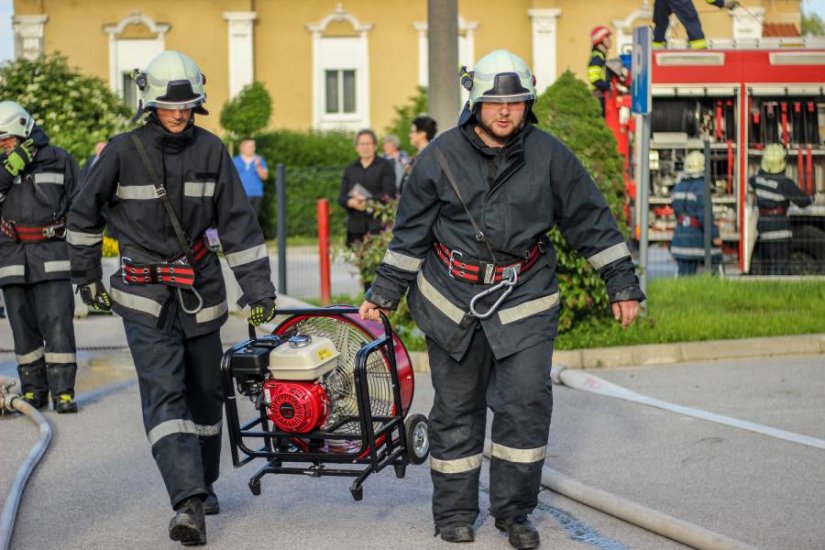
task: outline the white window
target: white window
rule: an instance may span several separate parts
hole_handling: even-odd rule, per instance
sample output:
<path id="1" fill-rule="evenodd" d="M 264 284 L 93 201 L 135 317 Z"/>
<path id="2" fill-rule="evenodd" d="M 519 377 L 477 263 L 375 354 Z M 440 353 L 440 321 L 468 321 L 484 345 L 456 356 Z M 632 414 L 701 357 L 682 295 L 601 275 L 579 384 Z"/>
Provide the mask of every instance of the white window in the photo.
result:
<path id="1" fill-rule="evenodd" d="M 104 26 L 104 30 L 109 36 L 109 82 L 111 90 L 123 97 L 128 106 L 136 106 L 138 97 L 136 87 L 131 78 L 133 72 L 135 68 L 143 69 L 157 55 L 165 50 L 165 35 L 171 27 L 167 24 L 159 24 L 149 17 L 135 11 L 115 25 Z M 154 36 L 149 38 L 119 38 L 127 26 L 133 24 L 146 26 Z"/>
<path id="2" fill-rule="evenodd" d="M 313 126 L 318 129 L 337 129 L 356 130 L 370 126 L 369 99 L 369 78 L 368 33 L 372 25 L 362 24 L 339 5 L 337 9 L 317 24 L 307 26 L 313 36 Z M 339 36 L 329 37 L 323 36 L 329 24 L 338 21 L 345 21 L 352 25 L 355 36 Z"/>

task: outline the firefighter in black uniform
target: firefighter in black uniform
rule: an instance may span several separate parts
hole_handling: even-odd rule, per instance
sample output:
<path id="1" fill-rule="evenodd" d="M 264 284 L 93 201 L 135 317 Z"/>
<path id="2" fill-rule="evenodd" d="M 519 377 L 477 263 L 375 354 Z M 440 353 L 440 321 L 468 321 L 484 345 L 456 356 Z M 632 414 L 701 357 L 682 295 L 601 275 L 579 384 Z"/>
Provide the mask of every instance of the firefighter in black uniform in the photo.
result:
<path id="1" fill-rule="evenodd" d="M 759 173 L 750 178 L 749 183 L 755 194 L 759 215 L 757 226 L 758 235 L 755 252 L 757 263 L 755 271 L 771 275 L 787 275 L 790 257 L 791 241 L 793 236 L 787 213 L 791 201 L 799 207 L 805 207 L 813 203 L 812 198 L 805 193 L 790 179 L 783 175 L 787 164 L 785 150 L 781 144 L 770 144 L 765 148 Z"/>
<path id="2" fill-rule="evenodd" d="M 587 72 L 589 87 L 594 96 L 599 100 L 602 117 L 605 113 L 605 94 L 610 90 L 610 82 L 608 76 L 606 64 L 606 56 L 610 46 L 611 37 L 611 33 L 610 29 L 604 26 L 597 26 L 591 32 L 591 41 L 592 47 Z"/>
<path id="3" fill-rule="evenodd" d="M 698 14 L 692 0 L 655 0 L 653 14 L 654 28 L 652 42 L 654 48 L 665 48 L 665 37 L 670 21 L 671 13 L 675 14 L 684 27 L 688 36 L 688 44 L 691 49 L 704 49 L 708 47 Z M 738 0 L 705 0 L 709 4 L 721 8 L 732 10 L 739 6 Z"/>
<path id="4" fill-rule="evenodd" d="M 194 125 L 193 113 L 205 114 L 204 76 L 192 58 L 170 50 L 155 57 L 143 72 L 134 74 L 143 99 L 138 114 L 145 109 L 150 113 L 144 126 L 113 138 L 91 170 L 69 213 L 67 238 L 72 252 L 72 276 L 85 303 L 120 314 L 139 379 L 144 424 L 152 451 L 176 513 L 169 526 L 169 537 L 186 545 L 206 544 L 205 515 L 219 513 L 219 505 L 212 486 L 219 474 L 223 393 L 220 374 L 222 351 L 219 329 L 227 319 L 226 295 L 219 258 L 205 246 L 204 232 L 216 226 L 226 258 L 243 292 L 238 306 L 251 305 L 251 324 L 266 322 L 275 317 L 275 289 L 271 281 L 268 254 L 261 231 L 228 152 L 218 137 Z M 111 291 L 107 293 L 101 279 L 101 245 L 105 221 L 101 213 L 105 205 L 107 222 L 118 232 L 122 268 L 110 278 Z"/>
<path id="5" fill-rule="evenodd" d="M 64 149 L 50 145 L 48 137 L 26 110 L 14 101 L 2 101 L 0 105 L 0 206 L 0 279 L 12 332 L 23 396 L 26 401 L 38 408 L 47 405 L 50 391 L 55 411 L 59 413 L 77 413 L 74 391 L 76 371 L 76 352 L 73 322 L 74 302 L 70 279 L 69 251 L 64 239 L 66 213 L 77 184 L 78 165 Z"/>
<path id="6" fill-rule="evenodd" d="M 553 345 L 558 323 L 559 300 L 555 253 L 546 235 L 554 225 L 605 279 L 615 318 L 627 327 L 636 317 L 642 295 L 628 248 L 602 196 L 576 157 L 556 138 L 532 126 L 536 116 L 530 111 L 536 96 L 532 73 L 522 59 L 502 49 L 480 59 L 473 73 L 462 74 L 462 83 L 471 93 L 457 126 L 441 135 L 422 152 L 400 202 L 394 237 L 377 271 L 377 277 L 360 308 L 361 318 L 378 319 L 380 310 L 393 310 L 409 288 L 409 308 L 427 340 L 435 397 L 429 420 L 435 532 L 448 542 L 474 541 L 473 523 L 478 515 L 478 485 L 488 406 L 493 412 L 490 487 L 491 513 L 498 529 L 505 530 L 514 548 L 536 548 L 540 536 L 527 517 L 536 506 L 552 410 L 550 375 Z"/>

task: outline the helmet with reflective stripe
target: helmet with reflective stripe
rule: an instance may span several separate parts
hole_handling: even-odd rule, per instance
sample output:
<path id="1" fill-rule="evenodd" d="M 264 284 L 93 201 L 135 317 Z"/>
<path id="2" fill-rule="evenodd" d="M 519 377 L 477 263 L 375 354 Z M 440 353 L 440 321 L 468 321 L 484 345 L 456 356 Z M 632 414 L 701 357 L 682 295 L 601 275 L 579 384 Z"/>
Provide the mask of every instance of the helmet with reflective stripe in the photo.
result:
<path id="1" fill-rule="evenodd" d="M 786 167 L 786 155 L 784 147 L 779 144 L 771 144 L 766 146 L 764 152 L 761 163 L 761 167 L 763 171 L 774 174 L 783 173 Z"/>
<path id="2" fill-rule="evenodd" d="M 705 157 L 703 153 L 698 151 L 691 151 L 686 157 L 684 163 L 684 172 L 686 176 L 692 178 L 701 177 L 704 175 L 705 165 Z"/>
<path id="3" fill-rule="evenodd" d="M 591 44 L 594 45 L 601 44 L 605 38 L 610 37 L 612 34 L 611 30 L 605 26 L 597 26 L 592 29 L 590 36 L 591 38 Z"/>
<path id="4" fill-rule="evenodd" d="M 142 99 L 139 114 L 145 109 L 151 108 L 174 109 L 193 109 L 199 114 L 209 114 L 201 105 L 206 102 L 206 95 L 204 90 L 205 78 L 198 65 L 189 57 L 177 51 L 165 51 L 154 58 L 147 66 L 143 72 L 136 71 L 134 78 L 141 92 Z"/>
<path id="5" fill-rule="evenodd" d="M 21 105 L 14 101 L 0 101 L 0 139 L 5 139 L 14 136 L 25 139 L 29 137 L 35 122 L 33 118 Z"/>

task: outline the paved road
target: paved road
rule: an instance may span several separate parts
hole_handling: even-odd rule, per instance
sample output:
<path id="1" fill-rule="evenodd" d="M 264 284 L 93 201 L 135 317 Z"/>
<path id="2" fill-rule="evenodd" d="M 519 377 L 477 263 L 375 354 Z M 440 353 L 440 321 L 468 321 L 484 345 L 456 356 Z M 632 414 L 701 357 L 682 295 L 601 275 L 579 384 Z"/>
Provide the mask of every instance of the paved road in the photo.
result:
<path id="1" fill-rule="evenodd" d="M 825 504 L 825 451 L 807 447 L 650 408 L 557 386 L 547 465 L 575 479 L 761 548 L 822 549 L 825 545 L 825 522 L 820 521 Z M 133 386 L 85 404 L 79 416 L 46 415 L 56 428 L 52 447 L 31 481 L 22 504 L 12 548 L 23 550 L 48 548 L 109 549 L 175 548 L 164 530 L 171 514 L 141 426 L 137 387 Z M 224 512 L 208 520 L 209 548 L 298 547 L 324 549 L 452 548 L 432 537 L 429 476 L 426 466 L 409 467 L 406 479 L 396 479 L 390 468 L 366 481 L 364 501 L 354 502 L 347 491 L 351 479 L 265 476 L 262 496 L 252 497 L 245 485 L 255 466 L 233 469 L 228 456 L 224 456 L 223 476 L 217 485 Z M 765 360 L 722 361 L 595 371 L 601 377 L 653 397 L 825 439 L 825 357 L 817 355 Z M 680 545 L 544 490 L 534 518 L 547 548 L 670 549 Z M 12 473 L 36 438 L 35 431 L 22 418 L 1 418 L 0 494 L 5 494 Z M 485 512 L 480 519 L 475 549 L 509 548 Z M 433 394 L 427 374 L 418 374 L 414 411 L 427 412 Z M 128 369 L 128 354 L 106 358 L 114 372 Z M 482 509 L 487 509 L 486 491 L 482 496 Z"/>

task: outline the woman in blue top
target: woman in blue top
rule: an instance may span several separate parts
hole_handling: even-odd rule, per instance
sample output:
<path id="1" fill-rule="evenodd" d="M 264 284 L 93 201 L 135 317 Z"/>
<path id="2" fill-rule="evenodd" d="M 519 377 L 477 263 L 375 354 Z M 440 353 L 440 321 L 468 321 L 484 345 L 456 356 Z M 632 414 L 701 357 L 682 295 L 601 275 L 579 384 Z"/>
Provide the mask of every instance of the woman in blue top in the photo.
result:
<path id="1" fill-rule="evenodd" d="M 264 159 L 260 156 L 256 154 L 256 144 L 254 140 L 250 138 L 246 138 L 240 142 L 240 154 L 235 156 L 233 160 L 237 171 L 243 184 L 244 189 L 256 214 L 259 215 L 263 197 L 263 180 L 268 179 L 268 168 Z"/>

